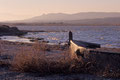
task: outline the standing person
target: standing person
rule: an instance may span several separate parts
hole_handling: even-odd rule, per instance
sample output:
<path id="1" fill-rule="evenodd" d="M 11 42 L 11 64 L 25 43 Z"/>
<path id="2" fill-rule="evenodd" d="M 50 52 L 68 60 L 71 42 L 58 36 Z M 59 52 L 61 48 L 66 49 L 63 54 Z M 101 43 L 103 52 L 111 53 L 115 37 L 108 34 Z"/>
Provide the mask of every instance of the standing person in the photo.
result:
<path id="1" fill-rule="evenodd" d="M 70 40 L 73 40 L 73 35 L 71 31 L 69 31 L 69 41 L 68 45 L 70 45 Z"/>

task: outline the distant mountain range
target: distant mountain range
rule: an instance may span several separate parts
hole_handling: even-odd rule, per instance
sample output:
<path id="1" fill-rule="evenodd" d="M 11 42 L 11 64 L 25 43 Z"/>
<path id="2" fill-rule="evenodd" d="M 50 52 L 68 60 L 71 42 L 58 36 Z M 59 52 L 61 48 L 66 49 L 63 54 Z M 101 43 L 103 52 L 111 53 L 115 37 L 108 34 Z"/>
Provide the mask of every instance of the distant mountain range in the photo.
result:
<path id="1" fill-rule="evenodd" d="M 58 24 L 56 23 L 63 24 L 71 25 L 69 24 L 74 25 L 120 25 L 120 12 L 82 12 L 80 13 L 72 14 L 56 13 L 44 14 L 40 16 L 37 16 L 32 18 L 19 21 L 15 21 L 13 22 L 20 23 L 35 23 L 39 24 L 37 23 L 42 24 L 48 23 L 51 24 L 49 23 L 53 24 L 51 23 L 55 24 L 53 23 Z"/>
<path id="2" fill-rule="evenodd" d="M 90 19 L 78 20 L 66 21 L 65 23 L 71 24 L 76 25 L 74 24 L 81 25 L 114 25 L 118 26 L 116 25 L 120 26 L 120 17 L 110 17 L 108 18 L 102 18 Z"/>

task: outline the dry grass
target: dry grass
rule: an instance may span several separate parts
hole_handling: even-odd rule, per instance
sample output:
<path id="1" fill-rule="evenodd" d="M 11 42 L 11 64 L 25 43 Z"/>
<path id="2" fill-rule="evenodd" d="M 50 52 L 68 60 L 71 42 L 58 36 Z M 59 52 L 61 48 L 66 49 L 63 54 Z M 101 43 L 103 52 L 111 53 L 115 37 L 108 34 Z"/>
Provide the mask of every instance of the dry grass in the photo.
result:
<path id="1" fill-rule="evenodd" d="M 34 72 L 40 70 L 40 67 L 42 71 L 42 67 L 45 67 L 43 66 L 46 62 L 45 53 L 45 48 L 46 50 L 45 45 L 41 44 L 37 44 L 36 42 L 36 44 L 31 47 L 32 48 L 27 49 L 24 47 L 22 47 L 18 54 L 14 57 L 14 59 L 12 63 L 12 68 L 13 66 L 15 70 L 18 70 L 24 72 L 22 71 L 27 72 Z"/>
<path id="2" fill-rule="evenodd" d="M 70 64 L 68 60 L 67 59 L 67 58 L 56 60 L 56 61 L 52 59 L 47 58 L 46 56 L 42 54 L 38 54 L 34 53 L 35 54 L 31 53 L 23 53 L 21 54 L 16 56 L 12 64 L 12 67 L 14 67 L 14 71 L 15 70 L 23 72 L 40 72 L 42 74 L 46 74 L 61 73 L 65 73 L 69 71 L 65 71 L 69 68 Z"/>
<path id="3" fill-rule="evenodd" d="M 27 53 L 23 54 L 25 53 L 22 53 L 18 55 L 17 54 L 12 64 L 12 66 L 13 66 L 15 70 L 25 72 L 34 72 L 39 71 L 37 72 L 41 71 L 45 71 L 41 68 L 44 68 L 44 66 L 46 63 L 46 58 L 45 60 L 44 56 L 40 56 L 36 54 Z"/>
<path id="4" fill-rule="evenodd" d="M 67 58 L 69 57 L 65 57 L 55 60 L 55 56 L 54 58 L 47 57 L 45 53 L 46 53 L 46 49 L 47 51 L 48 49 L 45 44 L 38 44 L 38 43 L 34 45 L 30 48 L 32 49 L 26 50 L 24 49 L 26 48 L 22 48 L 20 51 L 15 57 L 12 63 L 12 68 L 15 70 L 23 72 L 41 72 L 39 73 L 44 74 L 59 73 L 64 73 L 69 71 L 65 71 L 67 70 L 67 67 L 68 69 L 70 65 L 69 61 L 70 63 L 70 59 Z M 64 53 L 65 54 L 64 56 L 68 54 Z"/>
<path id="5" fill-rule="evenodd" d="M 120 63 L 119 65 L 120 60 L 120 56 L 118 55 L 112 55 L 98 54 L 94 53 L 90 54 L 91 53 L 85 53 L 84 58 L 83 57 L 79 57 L 79 59 L 71 59 L 70 52 L 68 51 L 64 52 L 66 53 L 61 53 L 61 55 L 65 55 L 58 59 L 55 58 L 59 55 L 55 55 L 54 57 L 50 58 L 50 56 L 46 56 L 46 50 L 50 48 L 45 47 L 48 45 L 42 44 L 36 44 L 28 50 L 25 50 L 25 48 L 21 49 L 21 50 L 15 57 L 12 63 L 12 69 L 17 71 L 26 72 L 39 72 L 41 74 L 45 74 L 43 75 L 50 74 L 60 74 L 60 73 L 64 74 L 69 73 L 69 74 L 74 73 L 83 73 L 99 75 L 106 77 L 120 77 Z"/>

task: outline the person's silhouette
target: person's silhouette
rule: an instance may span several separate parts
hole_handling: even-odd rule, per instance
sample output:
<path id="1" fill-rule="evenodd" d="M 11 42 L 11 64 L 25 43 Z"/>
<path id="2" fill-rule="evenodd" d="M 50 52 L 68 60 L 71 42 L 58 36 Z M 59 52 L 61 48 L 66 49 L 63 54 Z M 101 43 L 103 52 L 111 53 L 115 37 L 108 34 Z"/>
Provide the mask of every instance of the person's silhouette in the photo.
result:
<path id="1" fill-rule="evenodd" d="M 69 31 L 69 41 L 68 45 L 70 45 L 70 40 L 73 40 L 73 35 L 71 31 Z"/>

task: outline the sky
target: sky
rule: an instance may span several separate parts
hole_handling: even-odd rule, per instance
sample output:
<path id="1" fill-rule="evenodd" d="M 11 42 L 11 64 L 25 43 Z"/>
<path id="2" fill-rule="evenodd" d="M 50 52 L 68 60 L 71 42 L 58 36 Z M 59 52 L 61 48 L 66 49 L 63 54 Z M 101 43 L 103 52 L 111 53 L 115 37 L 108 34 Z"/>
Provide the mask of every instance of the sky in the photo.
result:
<path id="1" fill-rule="evenodd" d="M 0 21 L 18 20 L 20 20 L 30 18 L 35 16 L 39 16 L 43 14 L 54 13 L 66 13 L 71 14 L 81 12 L 120 12 L 120 0 L 0 0 Z"/>

